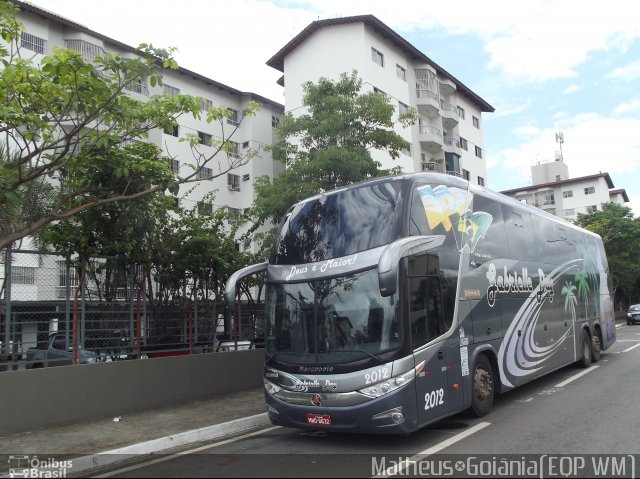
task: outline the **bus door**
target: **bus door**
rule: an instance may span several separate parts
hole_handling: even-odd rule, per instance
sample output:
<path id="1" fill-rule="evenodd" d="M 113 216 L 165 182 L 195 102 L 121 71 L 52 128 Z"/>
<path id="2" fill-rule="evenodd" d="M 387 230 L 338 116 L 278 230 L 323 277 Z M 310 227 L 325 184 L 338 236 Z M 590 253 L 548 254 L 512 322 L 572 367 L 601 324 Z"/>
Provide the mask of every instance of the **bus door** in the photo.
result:
<path id="1" fill-rule="evenodd" d="M 411 335 L 412 344 L 415 351 L 415 361 L 417 365 L 424 361 L 424 366 L 420 371 L 416 379 L 417 404 L 418 408 L 418 422 L 422 424 L 449 414 L 450 404 L 447 396 L 448 386 L 448 369 L 446 341 L 443 336 L 445 329 L 442 294 L 439 276 L 415 276 L 409 278 L 409 308 Z"/>

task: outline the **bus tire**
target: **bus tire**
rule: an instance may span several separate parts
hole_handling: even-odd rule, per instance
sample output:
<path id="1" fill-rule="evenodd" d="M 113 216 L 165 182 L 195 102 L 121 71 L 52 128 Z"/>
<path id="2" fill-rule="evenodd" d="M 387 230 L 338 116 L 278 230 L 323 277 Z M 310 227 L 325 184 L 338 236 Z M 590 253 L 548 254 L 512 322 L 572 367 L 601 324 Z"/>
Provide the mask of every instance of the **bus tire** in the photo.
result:
<path id="1" fill-rule="evenodd" d="M 494 371 L 487 357 L 482 353 L 476 360 L 473 371 L 472 383 L 472 401 L 470 411 L 473 416 L 478 417 L 483 417 L 489 412 L 493 405 L 495 390 Z"/>
<path id="2" fill-rule="evenodd" d="M 591 352 L 592 362 L 595 363 L 599 361 L 601 356 L 602 348 L 602 343 L 601 334 L 599 328 L 595 328 L 593 332 L 592 341 L 592 350 Z"/>
<path id="3" fill-rule="evenodd" d="M 579 367 L 584 368 L 590 367 L 592 360 L 592 342 L 587 331 L 583 327 L 582 332 L 582 338 L 581 342 L 582 346 L 582 353 L 581 358 L 578 362 Z"/>

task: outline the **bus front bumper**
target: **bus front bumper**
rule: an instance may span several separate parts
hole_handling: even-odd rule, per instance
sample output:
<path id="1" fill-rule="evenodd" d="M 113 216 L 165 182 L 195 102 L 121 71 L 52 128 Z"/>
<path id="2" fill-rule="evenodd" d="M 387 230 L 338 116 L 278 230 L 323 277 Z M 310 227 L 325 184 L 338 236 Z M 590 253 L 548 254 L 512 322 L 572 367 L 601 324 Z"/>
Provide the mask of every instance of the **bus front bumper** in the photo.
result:
<path id="1" fill-rule="evenodd" d="M 321 402 L 317 405 L 318 401 L 314 394 L 308 394 L 309 398 L 308 405 L 292 404 L 281 399 L 265 390 L 265 397 L 270 421 L 275 425 L 319 431 L 357 433 L 392 434 L 407 434 L 417 430 L 415 388 L 410 384 L 405 387 L 399 389 L 388 394 L 356 405 L 335 407 L 323 407 Z"/>

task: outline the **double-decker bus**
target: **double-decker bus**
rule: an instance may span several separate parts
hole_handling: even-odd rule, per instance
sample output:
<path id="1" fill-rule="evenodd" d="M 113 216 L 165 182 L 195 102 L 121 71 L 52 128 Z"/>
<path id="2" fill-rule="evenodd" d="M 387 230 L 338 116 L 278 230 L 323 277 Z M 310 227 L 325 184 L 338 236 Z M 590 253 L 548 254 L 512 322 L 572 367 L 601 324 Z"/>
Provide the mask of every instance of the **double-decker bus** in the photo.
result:
<path id="1" fill-rule="evenodd" d="M 353 432 L 406 434 L 440 419 L 467 409 L 481 417 L 491 409 L 495 396 L 573 362 L 588 368 L 616 339 L 607 261 L 600 237 L 531 206 L 452 176 L 428 172 L 373 180 L 313 196 L 291 208 L 280 226 L 268 262 L 244 268 L 229 278 L 225 295 L 231 309 L 236 301 L 236 282 L 251 274 L 266 272 L 266 339 L 264 380 L 267 409 L 272 423 L 283 426 Z"/>

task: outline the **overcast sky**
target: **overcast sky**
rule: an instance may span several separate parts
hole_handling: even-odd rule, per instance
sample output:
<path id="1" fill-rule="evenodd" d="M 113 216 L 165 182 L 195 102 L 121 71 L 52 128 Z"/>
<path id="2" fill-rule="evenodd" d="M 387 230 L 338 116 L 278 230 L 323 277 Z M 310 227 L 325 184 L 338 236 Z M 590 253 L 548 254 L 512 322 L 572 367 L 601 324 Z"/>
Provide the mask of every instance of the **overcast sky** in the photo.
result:
<path id="1" fill-rule="evenodd" d="M 556 131 L 564 134 L 563 154 L 572 177 L 609 171 L 616 187 L 626 189 L 636 216 L 640 214 L 640 2 L 609 0 L 603 2 L 483 0 L 439 2 L 428 1 L 328 0 L 292 1 L 264 0 L 183 0 L 179 2 L 163 0 L 109 0 L 30 0 L 40 6 L 134 47 L 143 42 L 178 47 L 178 64 L 227 85 L 284 103 L 283 89 L 275 83 L 281 74 L 264 63 L 313 20 L 372 13 L 496 108 L 495 113 L 483 115 L 485 150 L 488 168 L 488 186 L 497 191 L 531 184 L 530 167 L 533 162 L 552 160 L 559 147 L 555 139 Z"/>

